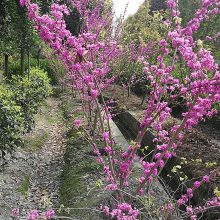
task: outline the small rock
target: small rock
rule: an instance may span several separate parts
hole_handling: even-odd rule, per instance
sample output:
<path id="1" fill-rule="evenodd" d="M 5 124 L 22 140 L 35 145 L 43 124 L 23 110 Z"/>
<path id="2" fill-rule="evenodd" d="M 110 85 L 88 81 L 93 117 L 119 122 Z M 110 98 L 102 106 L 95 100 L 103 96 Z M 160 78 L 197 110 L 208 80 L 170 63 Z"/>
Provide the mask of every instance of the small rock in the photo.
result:
<path id="1" fill-rule="evenodd" d="M 9 160 L 7 161 L 11 160 L 11 154 L 10 153 L 6 153 L 5 158 L 4 156 L 5 160 Z"/>
<path id="2" fill-rule="evenodd" d="M 17 159 L 23 159 L 23 156 L 21 152 L 14 152 L 13 154 L 13 158 L 14 157 Z"/>

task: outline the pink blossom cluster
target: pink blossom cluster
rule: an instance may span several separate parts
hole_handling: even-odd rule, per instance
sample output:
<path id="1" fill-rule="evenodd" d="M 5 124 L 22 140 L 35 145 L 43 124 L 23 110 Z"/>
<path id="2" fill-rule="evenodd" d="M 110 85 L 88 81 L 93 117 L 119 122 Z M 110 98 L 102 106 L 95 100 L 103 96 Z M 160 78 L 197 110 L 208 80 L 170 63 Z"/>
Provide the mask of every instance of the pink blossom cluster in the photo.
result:
<path id="1" fill-rule="evenodd" d="M 189 200 L 189 199 L 193 198 L 193 194 L 194 190 L 198 189 L 201 185 L 209 182 L 210 180 L 210 176 L 214 175 L 212 174 L 209 176 L 205 175 L 205 177 L 204 175 L 201 181 L 195 181 L 193 184 L 193 188 L 187 188 L 187 193 L 181 196 L 180 200 L 179 198 L 177 202 L 178 206 L 180 206 L 187 203 Z"/>
<path id="2" fill-rule="evenodd" d="M 190 218 L 190 220 L 196 220 L 198 219 L 197 215 L 200 213 L 203 213 L 207 211 L 208 209 L 213 208 L 220 207 L 220 197 L 215 197 L 213 198 L 207 202 L 206 203 L 205 205 L 196 207 L 194 208 L 190 206 L 187 206 L 186 208 L 186 212 L 187 214 Z"/>
<path id="3" fill-rule="evenodd" d="M 34 220 L 39 219 L 37 218 L 41 215 L 39 215 L 39 211 L 37 210 L 31 210 L 28 215 L 27 218 L 27 220 Z"/>
<path id="4" fill-rule="evenodd" d="M 123 187 L 128 187 L 129 185 L 129 181 L 128 183 L 129 177 L 132 173 L 132 163 L 133 165 L 136 150 L 135 147 L 130 145 L 127 150 L 121 153 L 121 160 L 118 173 L 119 178 L 123 181 L 122 182 Z M 138 148 L 141 146 L 137 146 Z"/>
<path id="5" fill-rule="evenodd" d="M 73 123 L 74 127 L 79 127 L 81 124 L 82 123 L 80 119 L 75 119 Z"/>
<path id="6" fill-rule="evenodd" d="M 28 214 L 27 215 L 26 219 L 29 220 L 33 220 L 42 219 L 42 218 L 46 220 L 53 219 L 55 216 L 55 211 L 53 210 L 48 210 L 44 212 L 41 213 L 37 210 L 30 210 Z M 20 217 L 20 212 L 18 208 L 13 208 L 11 212 L 11 216 L 16 219 L 19 219 Z"/>
<path id="7" fill-rule="evenodd" d="M 20 4 L 21 6 L 25 6 L 30 2 L 27 0 L 20 0 Z"/>
<path id="8" fill-rule="evenodd" d="M 118 204 L 116 208 L 111 211 L 110 211 L 109 207 L 106 206 L 102 208 L 102 210 L 106 215 L 111 217 L 112 218 L 117 218 L 117 220 L 134 220 L 138 218 L 140 214 L 138 210 L 134 208 L 129 204 L 127 203 L 120 203 L 122 204 Z"/>

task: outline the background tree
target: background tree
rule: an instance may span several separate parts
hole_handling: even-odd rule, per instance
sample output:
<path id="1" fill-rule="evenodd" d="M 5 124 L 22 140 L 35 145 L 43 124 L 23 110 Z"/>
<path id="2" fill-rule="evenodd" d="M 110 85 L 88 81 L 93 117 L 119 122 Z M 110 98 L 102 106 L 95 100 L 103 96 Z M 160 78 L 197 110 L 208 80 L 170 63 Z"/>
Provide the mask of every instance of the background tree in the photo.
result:
<path id="1" fill-rule="evenodd" d="M 197 39 L 205 40 L 205 38 L 207 35 L 212 36 L 220 32 L 220 17 L 219 13 L 216 15 L 211 15 L 211 19 L 202 23 L 198 32 L 198 33 L 194 34 Z M 195 11 L 200 6 L 201 2 L 198 0 L 193 1 L 187 0 L 180 0 L 179 2 L 182 20 L 182 24 L 185 26 L 190 19 L 192 19 Z M 220 40 L 218 39 L 214 40 L 216 41 L 208 42 L 209 41 L 204 42 L 214 54 L 215 58 L 220 61 L 220 51 L 219 53 L 220 47 Z"/>
<path id="2" fill-rule="evenodd" d="M 33 28 L 31 23 L 28 19 L 26 15 L 26 9 L 20 7 L 19 0 L 3 0 L 1 3 L 1 7 L 3 12 L 4 12 L 1 17 L 1 37 L 0 42 L 1 48 L 1 52 L 4 53 L 5 59 L 5 73 L 9 78 L 8 73 L 8 65 L 7 60 L 9 55 L 13 55 L 17 54 L 20 49 L 20 71 L 21 75 L 23 75 L 25 70 L 24 65 L 25 54 L 25 50 L 29 51 L 30 49 L 30 45 L 33 45 L 33 39 L 34 41 L 33 32 Z"/>
<path id="3" fill-rule="evenodd" d="M 151 4 L 150 8 L 152 12 L 156 11 L 165 10 L 166 8 L 166 0 L 150 0 L 150 6 Z"/>
<path id="4" fill-rule="evenodd" d="M 150 14 L 150 2 L 147 0 L 140 7 L 137 12 L 133 16 L 129 16 L 124 23 L 124 32 L 126 33 L 125 40 L 127 42 L 134 42 L 137 46 L 140 42 L 141 43 L 145 44 L 151 40 L 152 41 L 156 41 L 161 38 L 160 32 L 161 28 L 161 22 L 162 16 L 158 13 Z"/>
<path id="5" fill-rule="evenodd" d="M 12 21 L 11 17 L 7 12 L 7 6 L 4 1 L 1 1 L 0 6 L 0 47 L 0 51 L 4 56 L 4 75 L 7 77 L 9 77 L 8 67 L 9 61 L 9 54 L 13 52 L 16 47 L 16 42 L 15 33 L 14 29 L 12 25 Z"/>

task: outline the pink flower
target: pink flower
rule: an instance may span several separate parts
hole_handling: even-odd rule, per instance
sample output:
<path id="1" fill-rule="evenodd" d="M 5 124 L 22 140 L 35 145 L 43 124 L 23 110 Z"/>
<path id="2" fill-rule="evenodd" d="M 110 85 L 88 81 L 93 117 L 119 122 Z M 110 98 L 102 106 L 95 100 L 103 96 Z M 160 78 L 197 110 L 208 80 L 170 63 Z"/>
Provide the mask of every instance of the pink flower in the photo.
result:
<path id="1" fill-rule="evenodd" d="M 172 154 L 171 153 L 167 151 L 165 154 L 165 158 L 168 159 L 172 157 Z"/>
<path id="2" fill-rule="evenodd" d="M 91 92 L 91 96 L 94 98 L 96 98 L 98 95 L 99 94 L 98 90 L 96 90 L 92 89 Z"/>
<path id="3" fill-rule="evenodd" d="M 192 193 L 188 195 L 190 197 L 188 198 L 193 198 L 193 193 Z"/>
<path id="4" fill-rule="evenodd" d="M 26 0 L 20 0 L 20 4 L 22 7 L 27 5 L 28 1 Z"/>
<path id="5" fill-rule="evenodd" d="M 148 177 L 148 182 L 151 183 L 152 183 L 153 179 L 153 177 L 151 176 Z"/>
<path id="6" fill-rule="evenodd" d="M 158 170 L 157 169 L 153 169 L 152 173 L 155 177 L 158 173 Z"/>
<path id="7" fill-rule="evenodd" d="M 157 153 L 154 158 L 157 159 L 159 159 L 161 157 L 161 153 Z"/>
<path id="8" fill-rule="evenodd" d="M 200 187 L 201 185 L 202 184 L 198 181 L 195 181 L 193 185 L 196 189 Z"/>
<path id="9" fill-rule="evenodd" d="M 34 3 L 33 3 L 29 5 L 28 11 L 28 15 L 30 19 L 35 19 L 37 17 L 39 9 L 38 5 Z"/>
<path id="10" fill-rule="evenodd" d="M 170 8 L 172 8 L 176 7 L 176 1 L 174 0 L 168 0 L 167 2 L 167 6 Z"/>
<path id="11" fill-rule="evenodd" d="M 168 204 L 167 207 L 167 211 L 168 209 L 169 213 L 172 213 L 174 210 L 174 205 L 172 204 Z"/>
<path id="12" fill-rule="evenodd" d="M 129 164 L 126 162 L 122 162 L 120 165 L 120 172 L 123 173 L 127 173 L 129 170 Z"/>
<path id="13" fill-rule="evenodd" d="M 181 89 L 181 94 L 185 95 L 187 91 L 187 88 L 185 87 Z"/>
<path id="14" fill-rule="evenodd" d="M 117 185 L 115 184 L 110 184 L 106 186 L 105 189 L 109 191 L 111 190 L 112 191 L 116 191 L 117 189 Z"/>
<path id="15" fill-rule="evenodd" d="M 45 212 L 44 211 L 43 216 L 47 219 L 51 219 L 55 217 L 55 211 L 53 210 L 49 210 Z"/>
<path id="16" fill-rule="evenodd" d="M 177 203 L 179 207 L 180 206 L 184 204 L 184 202 L 182 199 L 178 199 Z"/>
<path id="17" fill-rule="evenodd" d="M 80 119 L 76 119 L 76 121 L 75 119 L 73 123 L 75 127 L 79 127 L 81 124 L 81 120 Z"/>
<path id="18" fill-rule="evenodd" d="M 158 162 L 158 166 L 161 168 L 162 168 L 166 165 L 165 164 L 163 160 L 161 160 Z"/>
<path id="19" fill-rule="evenodd" d="M 137 219 L 139 215 L 139 211 L 137 209 L 133 208 L 132 207 L 130 204 L 126 203 L 121 203 L 123 204 L 119 204 L 116 208 L 117 209 L 113 209 L 110 213 L 111 217 L 119 220 L 133 220 Z"/>
<path id="20" fill-rule="evenodd" d="M 191 217 L 190 215 L 190 220 L 197 220 L 197 216 L 196 215 L 192 215 Z"/>
<path id="21" fill-rule="evenodd" d="M 102 210 L 108 217 L 110 212 L 110 211 L 109 207 L 105 206 L 100 208 L 102 209 Z"/>
<path id="22" fill-rule="evenodd" d="M 104 140 L 108 140 L 109 138 L 109 132 L 103 132 L 102 137 Z"/>
<path id="23" fill-rule="evenodd" d="M 37 220 L 38 216 L 39 218 L 39 214 L 38 210 L 31 210 L 28 215 L 27 218 L 27 220 Z"/>
<path id="24" fill-rule="evenodd" d="M 160 41 L 160 45 L 164 47 L 168 44 L 167 43 L 165 39 L 163 39 Z"/>
<path id="25" fill-rule="evenodd" d="M 192 215 L 193 213 L 193 209 L 190 207 L 186 207 L 186 211 L 188 215 Z"/>
<path id="26" fill-rule="evenodd" d="M 193 190 L 190 188 L 187 189 L 187 194 L 189 195 L 193 193 Z"/>
<path id="27" fill-rule="evenodd" d="M 138 195 L 143 196 L 145 191 L 144 190 L 143 188 L 142 188 L 138 190 Z"/>
<path id="28" fill-rule="evenodd" d="M 11 216 L 15 218 L 19 218 L 19 209 L 18 208 L 14 208 L 13 210 L 12 208 L 11 215 Z"/>
<path id="29" fill-rule="evenodd" d="M 140 177 L 139 182 L 142 183 L 145 181 L 145 177 L 141 176 L 143 177 Z"/>
<path id="30" fill-rule="evenodd" d="M 134 43 L 124 47 L 118 40 L 121 36 L 117 37 L 113 40 L 107 36 L 104 40 L 99 34 L 106 30 L 107 21 L 100 16 L 98 6 L 88 10 L 88 0 L 73 0 L 76 8 L 84 22 L 81 33 L 77 36 L 73 36 L 67 28 L 64 18 L 64 14 L 69 14 L 67 7 L 59 4 L 52 4 L 50 14 L 40 16 L 38 4 L 29 4 L 29 0 L 20 0 L 21 6 L 27 6 L 29 18 L 33 21 L 40 36 L 53 50 L 64 66 L 68 76 L 68 85 L 80 94 L 84 103 L 90 102 L 92 111 L 96 109 L 94 100 L 114 83 L 118 76 L 112 68 L 117 65 L 118 60 L 124 60 L 124 54 L 128 55 L 130 64 L 137 62 L 143 66 L 141 72 L 145 72 L 143 80 L 147 80 L 151 89 L 146 105 L 146 110 L 138 134 L 141 138 L 147 127 L 153 128 L 156 134 L 154 141 L 158 151 L 154 158 L 156 162 L 141 162 L 145 176 L 139 179 L 142 190 L 145 183 L 153 181 L 153 176 L 157 174 L 159 168 L 163 168 L 165 160 L 175 156 L 175 151 L 183 138 L 183 134 L 208 116 L 215 114 L 211 109 L 214 103 L 220 101 L 220 90 L 219 86 L 220 76 L 218 67 L 211 52 L 194 39 L 194 35 L 201 25 L 202 20 L 211 18 L 213 14 L 219 13 L 219 0 L 202 0 L 201 8 L 195 12 L 194 16 L 187 24 L 185 28 L 182 27 L 179 17 L 178 0 L 167 0 L 167 5 L 174 17 L 164 22 L 169 29 L 166 40 L 162 39 L 155 48 L 150 44 L 145 48 L 140 44 L 137 49 Z M 123 181 L 123 185 L 127 187 L 127 180 L 133 160 L 133 149 L 128 149 L 111 160 L 116 172 L 118 182 Z M 174 102 L 180 95 L 184 100 L 188 100 L 186 104 L 188 110 L 182 114 L 184 123 L 182 127 L 177 121 L 167 129 L 165 123 L 172 113 L 167 100 L 162 98 L 168 95 Z M 107 206 L 104 211 L 111 217 L 118 220 L 133 220 L 138 218 L 138 211 L 128 203 L 116 204 L 111 212 Z M 109 162 L 102 158 L 98 150 L 94 149 L 98 156 L 97 160 L 104 165 L 105 178 L 108 190 L 118 190 Z M 193 195 L 193 190 L 198 188 L 203 182 L 209 182 L 209 176 L 204 176 L 201 182 L 195 181 L 193 189 L 187 189 L 187 193 L 178 200 L 178 206 L 186 203 Z M 102 135 L 102 141 L 106 143 L 105 151 L 110 154 L 113 150 L 110 146 L 115 144 L 107 130 L 103 135 L 101 131 L 96 136 Z M 178 71 L 178 60 L 185 64 L 188 73 L 183 75 L 183 79 L 179 80 L 174 76 L 173 71 Z M 32 210 L 28 216 L 28 220 L 38 219 L 38 210 Z M 137 76 L 134 71 L 131 78 L 131 84 L 143 76 Z M 50 210 L 44 214 L 49 219 L 55 214 Z M 81 120 L 75 120 L 73 124 L 78 128 L 81 124 Z M 155 56 L 154 49 L 156 49 L 155 63 L 150 61 L 151 54 Z M 109 113 L 106 113 L 102 120 L 110 119 Z M 190 206 L 187 210 L 188 214 L 194 215 Z M 209 201 L 210 205 L 216 204 L 216 201 Z M 220 34 L 216 34 L 212 39 L 215 40 Z M 171 61 L 175 51 L 175 60 Z M 169 41 L 169 49 L 165 48 Z M 84 109 L 88 109 L 86 103 Z M 98 42 L 103 39 L 103 43 Z M 174 22 L 173 26 L 170 21 Z"/>
<path id="31" fill-rule="evenodd" d="M 109 146 L 107 146 L 104 148 L 107 154 L 111 154 L 112 152 L 112 148 Z"/>
<path id="32" fill-rule="evenodd" d="M 203 181 L 206 183 L 210 182 L 209 181 L 209 176 L 205 175 L 204 177 L 203 175 Z"/>
<path id="33" fill-rule="evenodd" d="M 144 174 L 147 175 L 150 173 L 150 169 L 145 169 Z"/>
<path id="34" fill-rule="evenodd" d="M 181 198 L 184 202 L 184 203 L 188 202 L 188 199 L 186 195 L 182 195 Z"/>
<path id="35" fill-rule="evenodd" d="M 167 148 L 167 144 L 161 144 L 163 145 L 158 145 L 157 148 L 158 150 L 165 151 Z"/>

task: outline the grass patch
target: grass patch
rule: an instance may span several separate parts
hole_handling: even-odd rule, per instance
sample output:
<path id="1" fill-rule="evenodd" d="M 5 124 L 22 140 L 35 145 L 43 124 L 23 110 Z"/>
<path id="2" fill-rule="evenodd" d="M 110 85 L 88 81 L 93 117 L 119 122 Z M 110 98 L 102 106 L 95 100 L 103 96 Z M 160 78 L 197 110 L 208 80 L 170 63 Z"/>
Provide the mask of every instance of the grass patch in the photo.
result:
<path id="1" fill-rule="evenodd" d="M 91 151 L 91 147 L 84 138 L 83 134 L 76 130 L 72 130 L 67 133 L 67 149 L 65 155 L 65 164 L 62 175 L 62 180 L 60 188 L 60 205 L 62 205 L 66 208 L 76 208 L 95 207 L 102 203 L 103 196 L 98 196 L 100 192 L 96 185 L 97 180 L 100 178 L 100 174 L 102 169 L 101 165 L 96 163 L 96 157 L 90 156 L 85 156 Z M 88 213 L 87 211 L 79 210 L 73 210 L 69 212 L 71 213 L 65 212 L 62 214 L 70 216 L 74 215 L 86 220 L 98 220 L 97 213 Z"/>
<path id="2" fill-rule="evenodd" d="M 77 131 L 72 130 L 68 134 L 67 150 L 65 156 L 65 161 L 66 163 L 63 170 L 62 179 L 63 179 L 60 191 L 61 197 L 61 203 L 65 205 L 70 205 L 72 200 L 73 203 L 77 202 L 77 199 L 73 202 L 74 198 L 83 194 L 86 192 L 88 184 L 84 177 L 92 173 L 96 173 L 101 171 L 101 165 L 96 162 L 95 157 L 85 157 L 85 152 L 90 152 L 90 147 L 86 141 L 81 138 L 76 141 L 76 140 L 79 135 Z"/>
<path id="3" fill-rule="evenodd" d="M 48 135 L 47 131 L 46 131 L 42 129 L 37 132 L 32 134 L 28 134 L 28 135 L 24 137 L 24 146 L 26 150 L 35 151 L 37 151 L 42 148 L 42 147 L 48 139 L 49 135 Z"/>
<path id="4" fill-rule="evenodd" d="M 37 121 L 41 121 L 46 125 L 50 125 L 59 124 L 63 121 L 62 114 L 62 110 L 58 109 L 57 110 L 54 114 L 51 114 L 50 110 L 52 107 L 52 103 L 48 102 L 47 104 L 45 101 L 44 105 L 40 106 L 42 107 L 40 108 L 35 120 Z"/>
<path id="5" fill-rule="evenodd" d="M 22 195 L 26 196 L 27 195 L 30 184 L 29 177 L 27 176 L 25 176 L 23 181 L 21 185 L 18 189 L 18 190 Z"/>
<path id="6" fill-rule="evenodd" d="M 60 124 L 62 121 L 62 111 L 58 111 L 56 114 L 48 116 L 46 119 L 46 121 L 49 122 L 47 123 L 51 125 L 56 124 Z"/>

